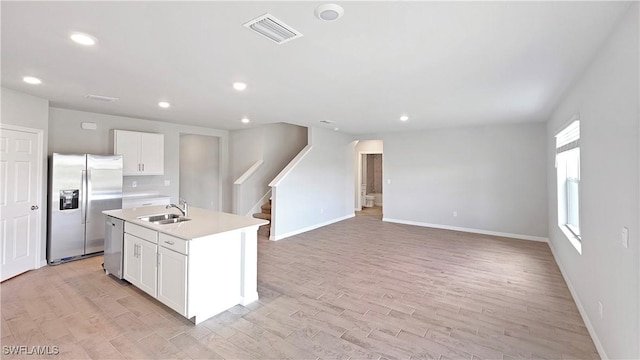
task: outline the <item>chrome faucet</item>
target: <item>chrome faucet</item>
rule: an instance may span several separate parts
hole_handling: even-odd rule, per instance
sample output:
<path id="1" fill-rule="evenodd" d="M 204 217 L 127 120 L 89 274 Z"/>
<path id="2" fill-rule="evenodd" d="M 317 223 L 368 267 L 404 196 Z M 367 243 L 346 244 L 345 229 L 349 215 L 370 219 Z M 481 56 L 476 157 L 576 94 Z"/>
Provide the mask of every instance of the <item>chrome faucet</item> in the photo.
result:
<path id="1" fill-rule="evenodd" d="M 183 206 L 182 209 L 179 205 L 171 204 L 167 205 L 166 208 L 167 209 L 173 208 L 174 207 L 178 209 L 182 214 L 184 217 L 188 216 L 188 203 L 185 201 L 182 202 Z"/>

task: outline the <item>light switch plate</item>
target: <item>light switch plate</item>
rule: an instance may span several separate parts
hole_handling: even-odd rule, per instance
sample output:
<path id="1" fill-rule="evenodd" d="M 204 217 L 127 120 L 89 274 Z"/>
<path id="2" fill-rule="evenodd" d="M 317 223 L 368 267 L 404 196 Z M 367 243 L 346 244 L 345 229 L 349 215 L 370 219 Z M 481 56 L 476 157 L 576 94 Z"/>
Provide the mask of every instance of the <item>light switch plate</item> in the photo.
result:
<path id="1" fill-rule="evenodd" d="M 170 180 L 164 180 L 164 186 L 170 186 Z"/>
<path id="2" fill-rule="evenodd" d="M 629 246 L 629 233 L 628 228 L 624 227 L 623 226 L 621 233 L 622 244 L 624 248 L 628 248 Z"/>
<path id="3" fill-rule="evenodd" d="M 132 188 L 136 188 L 137 186 L 137 181 L 132 181 L 131 186 Z"/>

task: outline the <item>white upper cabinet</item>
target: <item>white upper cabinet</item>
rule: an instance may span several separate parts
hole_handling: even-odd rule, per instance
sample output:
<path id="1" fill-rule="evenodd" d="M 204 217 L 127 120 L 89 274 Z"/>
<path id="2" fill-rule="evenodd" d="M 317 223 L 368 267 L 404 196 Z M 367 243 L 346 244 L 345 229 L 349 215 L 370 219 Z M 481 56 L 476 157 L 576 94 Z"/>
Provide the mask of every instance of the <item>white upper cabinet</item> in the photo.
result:
<path id="1" fill-rule="evenodd" d="M 164 134 L 147 133 L 121 130 L 114 130 L 114 154 L 123 155 L 123 176 L 138 175 L 164 175 Z"/>

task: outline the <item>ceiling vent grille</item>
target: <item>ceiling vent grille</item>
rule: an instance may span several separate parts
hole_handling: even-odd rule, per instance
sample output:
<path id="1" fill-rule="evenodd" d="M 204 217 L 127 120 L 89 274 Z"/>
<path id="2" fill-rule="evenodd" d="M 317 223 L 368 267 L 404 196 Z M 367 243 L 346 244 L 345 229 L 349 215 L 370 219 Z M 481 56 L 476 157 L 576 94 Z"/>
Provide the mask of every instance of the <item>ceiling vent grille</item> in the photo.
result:
<path id="1" fill-rule="evenodd" d="M 281 44 L 303 36 L 301 33 L 279 20 L 272 15 L 267 13 L 244 24 L 244 26 L 265 37 L 273 41 L 278 44 Z"/>
<path id="2" fill-rule="evenodd" d="M 118 100 L 118 98 L 105 96 L 89 94 L 85 97 L 88 99 L 97 101 L 108 102 L 113 102 L 117 100 Z"/>
<path id="3" fill-rule="evenodd" d="M 329 120 L 320 120 L 320 122 L 326 124 L 330 124 L 334 123 L 333 121 Z"/>

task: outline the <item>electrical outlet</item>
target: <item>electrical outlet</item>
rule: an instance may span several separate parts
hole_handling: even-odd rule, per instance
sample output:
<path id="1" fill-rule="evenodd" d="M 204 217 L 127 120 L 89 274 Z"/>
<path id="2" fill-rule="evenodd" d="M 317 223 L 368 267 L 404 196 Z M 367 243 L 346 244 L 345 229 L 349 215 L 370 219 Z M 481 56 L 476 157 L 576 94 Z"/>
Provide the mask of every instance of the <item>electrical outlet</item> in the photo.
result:
<path id="1" fill-rule="evenodd" d="M 453 215 L 452 213 L 453 217 L 457 217 L 458 216 L 458 212 L 457 211 L 453 211 Z"/>
<path id="2" fill-rule="evenodd" d="M 598 304 L 599 308 L 599 313 L 600 319 L 603 319 L 603 305 L 599 300 Z"/>
<path id="3" fill-rule="evenodd" d="M 320 214 L 323 214 L 324 213 L 324 209 L 322 208 L 320 208 Z"/>
<path id="4" fill-rule="evenodd" d="M 132 188 L 136 188 L 137 186 L 137 181 L 132 181 L 131 186 Z"/>
<path id="5" fill-rule="evenodd" d="M 164 180 L 164 186 L 170 186 L 170 180 Z"/>
<path id="6" fill-rule="evenodd" d="M 390 184 L 391 184 L 391 179 L 387 179 L 387 183 Z"/>
<path id="7" fill-rule="evenodd" d="M 624 248 L 628 248 L 629 246 L 629 232 L 628 228 L 624 227 L 623 226 L 621 233 L 622 245 Z"/>

